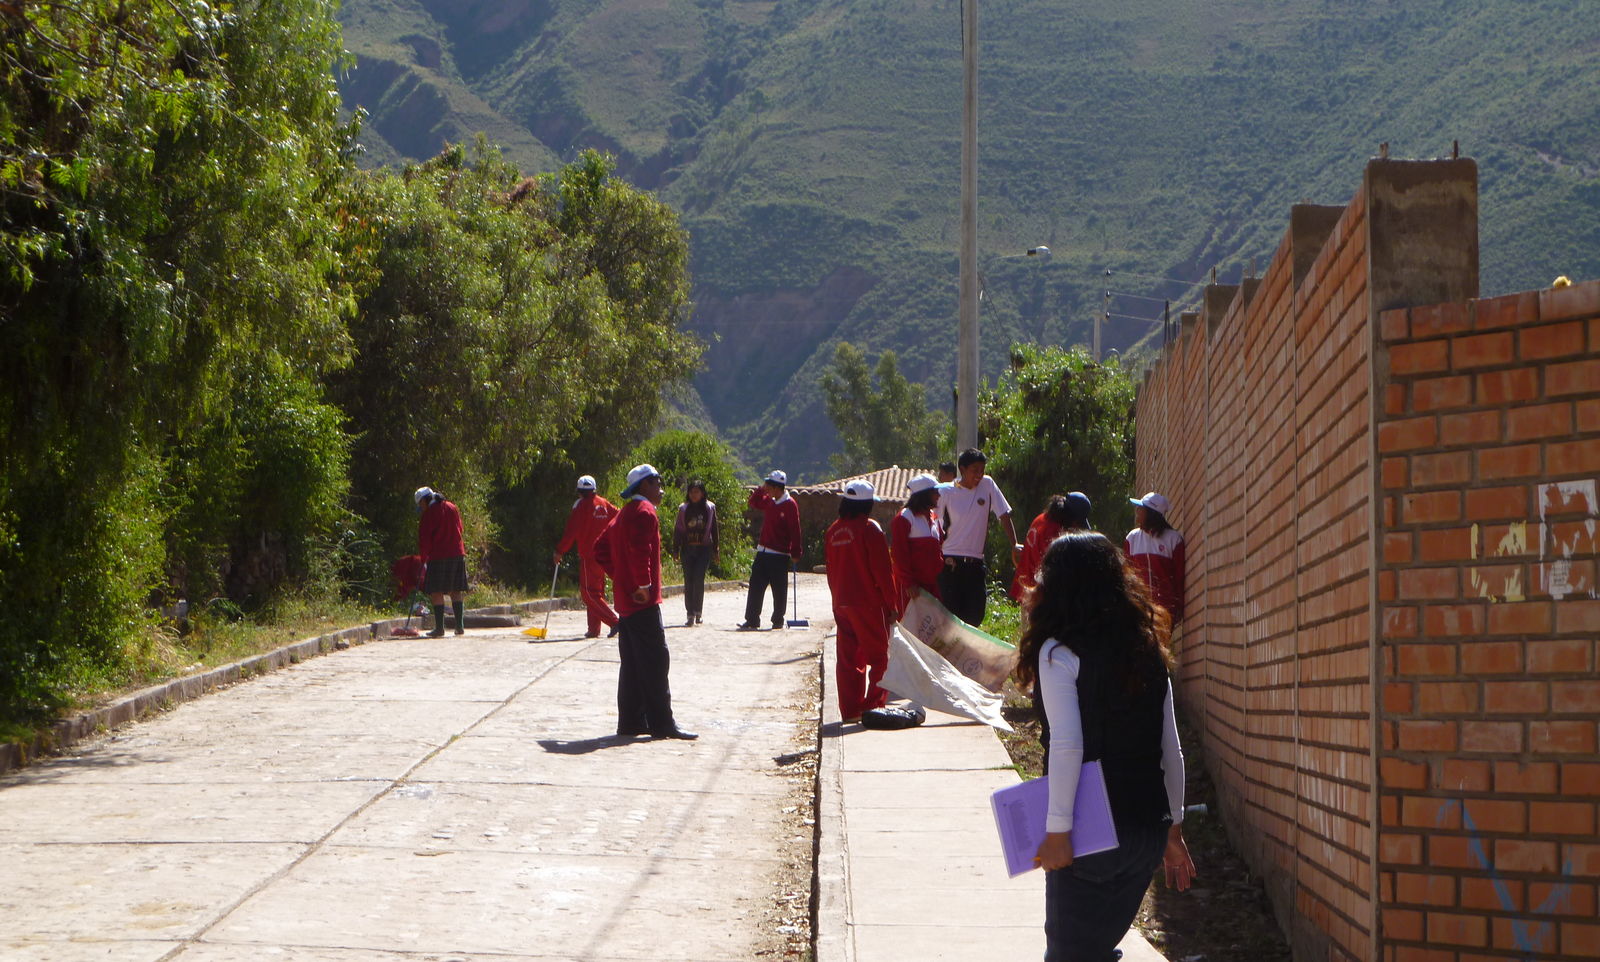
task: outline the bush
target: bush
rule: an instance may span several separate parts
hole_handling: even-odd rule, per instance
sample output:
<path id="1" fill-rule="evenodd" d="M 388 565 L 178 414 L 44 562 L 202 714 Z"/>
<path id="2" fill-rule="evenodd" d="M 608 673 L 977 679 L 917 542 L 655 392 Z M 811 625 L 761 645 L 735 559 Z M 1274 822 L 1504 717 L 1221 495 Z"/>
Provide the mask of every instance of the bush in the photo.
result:
<path id="1" fill-rule="evenodd" d="M 656 435 L 635 448 L 605 482 L 602 490 L 611 497 L 625 488 L 627 471 L 639 463 L 649 463 L 662 475 L 665 492 L 659 511 L 664 554 L 670 554 L 678 504 L 683 502 L 688 481 L 697 478 L 705 482 L 709 499 L 717 505 L 721 544 L 719 559 L 711 570 L 717 577 L 726 578 L 743 571 L 752 543 L 743 522 L 747 495 L 741 476 L 753 479 L 754 473 L 744 466 L 728 446 L 709 434 L 682 430 L 673 430 Z"/>

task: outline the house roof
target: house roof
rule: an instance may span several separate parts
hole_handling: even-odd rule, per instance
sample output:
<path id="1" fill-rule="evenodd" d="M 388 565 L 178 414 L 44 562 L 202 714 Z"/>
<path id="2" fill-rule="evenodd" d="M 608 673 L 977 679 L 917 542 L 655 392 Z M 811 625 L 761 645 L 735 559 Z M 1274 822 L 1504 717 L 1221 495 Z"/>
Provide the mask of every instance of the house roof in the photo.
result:
<path id="1" fill-rule="evenodd" d="M 932 468 L 904 468 L 897 466 L 811 485 L 793 486 L 788 488 L 790 495 L 807 495 L 840 494 L 848 483 L 859 480 L 865 480 L 872 484 L 877 497 L 884 500 L 904 501 L 908 495 L 907 484 L 911 478 L 919 474 L 936 475 Z"/>

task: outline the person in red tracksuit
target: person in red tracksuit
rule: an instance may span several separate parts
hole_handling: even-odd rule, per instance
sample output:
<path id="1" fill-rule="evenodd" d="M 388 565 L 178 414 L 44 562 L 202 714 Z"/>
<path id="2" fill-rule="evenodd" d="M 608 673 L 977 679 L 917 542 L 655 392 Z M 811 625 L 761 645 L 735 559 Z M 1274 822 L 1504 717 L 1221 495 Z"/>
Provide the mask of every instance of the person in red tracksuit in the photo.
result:
<path id="1" fill-rule="evenodd" d="M 419 513 L 418 556 L 426 568 L 422 589 L 429 597 L 436 628 L 427 635 L 436 639 L 444 635 L 444 597 L 450 596 L 455 622 L 455 635 L 464 634 L 464 593 L 468 590 L 462 520 L 457 506 L 429 487 L 423 486 L 414 491 L 414 500 Z"/>
<path id="2" fill-rule="evenodd" d="M 767 588 L 771 586 L 774 608 L 770 624 L 774 630 L 783 628 L 787 599 L 787 576 L 802 555 L 802 540 L 798 505 L 786 491 L 787 477 L 782 470 L 772 470 L 761 485 L 752 492 L 748 501 L 748 509 L 762 511 L 763 518 L 751 571 L 745 616 L 738 630 L 758 630 L 763 597 Z"/>
<path id="3" fill-rule="evenodd" d="M 615 605 L 619 615 L 618 736 L 694 740 L 697 734 L 679 729 L 673 714 L 668 677 L 670 662 L 661 609 L 662 602 L 660 532 L 656 508 L 663 496 L 662 478 L 650 464 L 640 464 L 629 471 L 624 506 L 594 542 L 594 558 L 612 578 Z"/>
<path id="4" fill-rule="evenodd" d="M 1185 580 L 1185 543 L 1182 534 L 1168 524 L 1166 516 L 1170 508 L 1170 501 L 1160 493 L 1150 492 L 1140 498 L 1129 498 L 1135 506 L 1136 527 L 1126 536 L 1125 554 L 1130 565 L 1141 577 L 1149 588 L 1156 604 L 1168 611 L 1172 629 L 1175 633 L 1184 616 Z"/>
<path id="5" fill-rule="evenodd" d="M 825 535 L 826 569 L 836 624 L 837 665 L 836 678 L 841 716 L 845 722 L 859 721 L 864 711 L 884 707 L 888 693 L 878 686 L 887 668 L 890 626 L 897 617 L 899 600 L 890 564 L 889 551 L 883 530 L 869 515 L 876 502 L 874 488 L 868 481 L 854 481 L 846 484 L 837 519 Z"/>
<path id="6" fill-rule="evenodd" d="M 594 543 L 599 534 L 618 513 L 618 509 L 596 493 L 596 482 L 592 476 L 582 475 L 577 482 L 577 499 L 571 510 L 561 539 L 553 556 L 553 564 L 558 566 L 566 553 L 576 546 L 579 559 L 579 592 L 588 614 L 587 638 L 598 638 L 601 623 L 611 628 L 610 635 L 615 636 L 618 616 L 606 602 L 606 573 L 593 559 Z"/>
<path id="7" fill-rule="evenodd" d="M 1037 572 L 1047 549 L 1057 537 L 1070 531 L 1089 530 L 1088 520 L 1092 505 L 1089 498 L 1080 491 L 1065 495 L 1057 494 L 1051 496 L 1044 511 L 1034 519 L 1023 541 L 1023 547 L 1009 593 L 1014 600 L 1021 602 L 1026 591 L 1035 587 Z"/>
<path id="8" fill-rule="evenodd" d="M 912 477 L 908 483 L 909 496 L 904 509 L 892 519 L 890 526 L 890 545 L 894 576 L 898 597 L 897 617 L 903 616 L 911 599 L 922 592 L 928 592 L 935 598 L 939 598 L 938 577 L 943 568 L 942 540 L 943 530 L 938 510 L 939 494 L 938 482 L 930 475 L 924 474 Z"/>

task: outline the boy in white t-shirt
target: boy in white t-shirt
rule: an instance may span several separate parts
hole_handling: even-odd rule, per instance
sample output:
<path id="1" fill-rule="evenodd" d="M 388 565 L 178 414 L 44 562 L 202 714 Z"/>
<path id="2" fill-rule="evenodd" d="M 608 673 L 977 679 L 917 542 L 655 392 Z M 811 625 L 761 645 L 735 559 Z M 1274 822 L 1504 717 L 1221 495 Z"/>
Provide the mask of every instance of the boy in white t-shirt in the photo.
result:
<path id="1" fill-rule="evenodd" d="M 953 615 L 973 626 L 981 625 L 986 609 L 987 571 L 984 554 L 990 516 L 997 516 L 1012 546 L 1013 564 L 1019 559 L 1022 547 L 1017 541 L 1009 504 L 995 482 L 985 474 L 986 456 L 978 449 L 966 449 L 958 459 L 959 479 L 941 487 L 940 505 L 948 520 L 943 551 L 946 562 L 939 578 L 940 598 Z"/>

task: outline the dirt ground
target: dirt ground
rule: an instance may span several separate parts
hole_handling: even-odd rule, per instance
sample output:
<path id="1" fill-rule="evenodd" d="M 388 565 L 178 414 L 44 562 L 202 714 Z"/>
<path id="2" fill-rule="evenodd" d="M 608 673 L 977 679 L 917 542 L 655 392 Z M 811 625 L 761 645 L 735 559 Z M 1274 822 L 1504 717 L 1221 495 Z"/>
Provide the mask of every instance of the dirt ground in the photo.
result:
<path id="1" fill-rule="evenodd" d="M 813 884 L 815 871 L 816 821 L 815 807 L 818 760 L 818 730 L 819 706 L 813 694 L 819 690 L 818 668 L 815 663 L 807 671 L 793 706 L 804 719 L 789 752 L 774 759 L 774 775 L 787 780 L 788 800 L 784 808 L 783 832 L 778 842 L 781 866 L 769 879 L 770 900 L 765 909 L 762 924 L 763 940 L 755 953 L 759 959 L 809 960 L 812 940 Z"/>
<path id="2" fill-rule="evenodd" d="M 1202 762 L 1198 736 L 1180 721 L 1180 735 L 1186 748 L 1186 805 L 1206 805 L 1207 813 L 1194 812 L 1185 817 L 1184 834 L 1198 873 L 1194 886 L 1185 894 L 1167 890 L 1158 873 L 1135 923 L 1148 940 L 1172 962 L 1291 962 L 1290 950 L 1274 918 L 1262 886 L 1235 851 L 1217 815 L 1214 788 Z M 1014 763 L 1025 777 L 1036 777 L 1042 769 L 1038 740 L 1039 722 L 1030 702 L 1009 692 L 1004 715 L 1016 729 L 1015 735 L 1000 734 Z"/>

